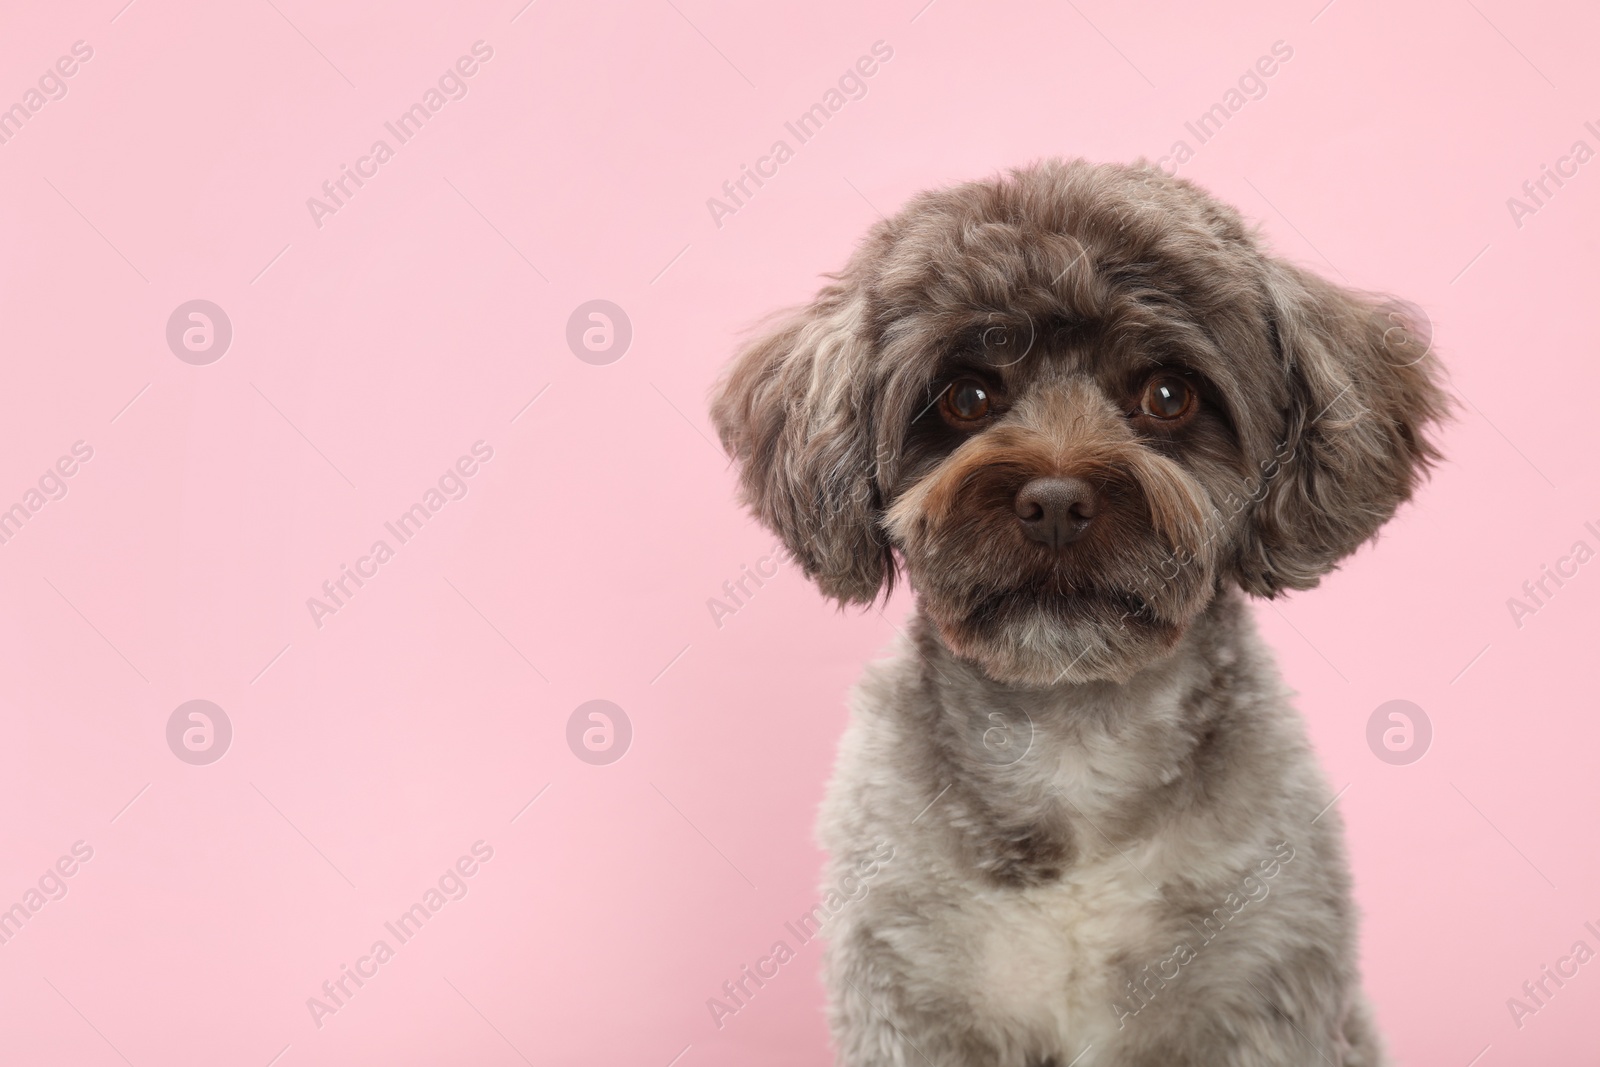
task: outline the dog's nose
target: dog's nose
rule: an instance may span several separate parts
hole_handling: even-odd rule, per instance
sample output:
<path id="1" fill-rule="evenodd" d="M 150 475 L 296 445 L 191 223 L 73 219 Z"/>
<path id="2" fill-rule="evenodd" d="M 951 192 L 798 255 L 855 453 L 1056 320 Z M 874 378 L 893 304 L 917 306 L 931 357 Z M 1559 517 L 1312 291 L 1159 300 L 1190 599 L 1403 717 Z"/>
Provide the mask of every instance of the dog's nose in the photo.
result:
<path id="1" fill-rule="evenodd" d="M 1038 477 L 1026 483 L 1018 493 L 1015 502 L 1015 510 L 1025 533 L 1029 538 L 1054 548 L 1079 540 L 1086 532 L 1097 512 L 1098 504 L 1094 488 L 1083 479 L 1072 477 Z"/>

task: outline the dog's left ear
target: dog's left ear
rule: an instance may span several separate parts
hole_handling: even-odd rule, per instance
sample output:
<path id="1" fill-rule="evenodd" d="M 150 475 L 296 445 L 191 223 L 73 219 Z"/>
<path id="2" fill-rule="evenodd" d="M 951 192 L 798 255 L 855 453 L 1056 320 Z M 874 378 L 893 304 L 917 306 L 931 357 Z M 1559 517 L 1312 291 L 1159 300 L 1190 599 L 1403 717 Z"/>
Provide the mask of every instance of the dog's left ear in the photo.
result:
<path id="1" fill-rule="evenodd" d="M 1264 461 L 1260 497 L 1240 539 L 1237 575 L 1244 591 L 1269 598 L 1286 589 L 1310 589 L 1341 560 L 1374 535 L 1406 500 L 1439 454 L 1425 434 L 1448 413 L 1450 400 L 1438 385 L 1439 365 L 1428 350 L 1430 335 L 1414 309 L 1361 296 L 1283 262 L 1264 257 L 1264 285 L 1284 389 L 1269 391 L 1288 396 L 1278 452 L 1270 464 Z"/>
<path id="2" fill-rule="evenodd" d="M 895 574 L 892 553 L 879 525 L 881 506 L 873 433 L 875 408 L 871 342 L 866 336 L 864 301 L 853 286 L 842 281 L 825 289 L 812 304 L 794 313 L 776 329 L 745 346 L 717 387 L 711 414 L 725 448 L 740 465 L 742 497 L 757 517 L 782 538 L 790 553 L 824 593 L 842 603 L 871 603 Z"/>

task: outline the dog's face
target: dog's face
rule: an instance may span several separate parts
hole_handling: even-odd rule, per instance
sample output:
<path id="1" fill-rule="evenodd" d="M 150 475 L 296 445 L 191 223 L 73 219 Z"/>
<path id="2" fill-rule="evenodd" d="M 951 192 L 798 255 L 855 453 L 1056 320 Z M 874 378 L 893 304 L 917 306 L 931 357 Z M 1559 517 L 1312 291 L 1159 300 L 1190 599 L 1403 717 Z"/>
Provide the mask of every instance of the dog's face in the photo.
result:
<path id="1" fill-rule="evenodd" d="M 1171 648 L 1225 581 L 1261 596 L 1311 585 L 1366 539 L 1405 501 L 1434 452 L 1422 432 L 1446 407 L 1422 333 L 1398 306 L 1373 303 L 1264 255 L 1235 212 L 1188 184 L 1146 167 L 1045 164 L 1004 179 L 924 195 L 877 228 L 816 302 L 743 351 L 721 386 L 712 411 L 725 444 L 741 464 L 745 498 L 827 593 L 843 602 L 871 602 L 902 567 L 946 645 L 1000 682 L 1036 686 L 1101 678 L 1122 679 Z"/>

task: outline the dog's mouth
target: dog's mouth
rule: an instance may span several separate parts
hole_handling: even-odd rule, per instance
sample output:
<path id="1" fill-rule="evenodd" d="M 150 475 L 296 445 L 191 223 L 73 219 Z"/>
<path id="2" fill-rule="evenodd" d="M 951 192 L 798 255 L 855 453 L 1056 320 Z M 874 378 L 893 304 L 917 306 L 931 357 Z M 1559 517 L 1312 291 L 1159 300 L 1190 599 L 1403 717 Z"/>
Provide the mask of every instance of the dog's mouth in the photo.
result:
<path id="1" fill-rule="evenodd" d="M 1078 624 L 1111 622 L 1132 627 L 1159 626 L 1160 621 L 1152 605 L 1142 596 L 1132 591 L 1083 586 L 1064 586 L 1055 582 L 1040 581 L 995 592 L 982 597 L 967 614 L 968 624 L 977 632 L 992 632 L 1024 621 L 1054 623 L 1065 626 Z"/>
<path id="2" fill-rule="evenodd" d="M 1179 604 L 1158 602 L 1141 591 L 1110 585 L 1068 580 L 1051 575 L 964 597 L 921 594 L 922 605 L 948 647 L 959 656 L 977 663 L 996 681 L 1035 686 L 1107 678 L 1124 681 L 1140 666 L 1168 652 L 1186 631 L 1188 618 Z"/>
<path id="3" fill-rule="evenodd" d="M 1209 599 L 1213 587 L 1209 560 L 1198 560 L 1176 572 L 1159 564 L 1169 554 L 1166 541 L 1152 525 L 1109 510 L 1097 518 L 1088 535 L 1061 547 L 1046 546 L 1020 533 L 1010 509 L 980 512 L 972 521 L 923 526 L 906 523 L 907 538 L 899 547 L 922 609 L 944 643 L 956 655 L 977 665 L 993 680 L 1024 685 L 1050 685 L 1057 681 L 1124 680 L 1140 667 L 1167 654 Z"/>

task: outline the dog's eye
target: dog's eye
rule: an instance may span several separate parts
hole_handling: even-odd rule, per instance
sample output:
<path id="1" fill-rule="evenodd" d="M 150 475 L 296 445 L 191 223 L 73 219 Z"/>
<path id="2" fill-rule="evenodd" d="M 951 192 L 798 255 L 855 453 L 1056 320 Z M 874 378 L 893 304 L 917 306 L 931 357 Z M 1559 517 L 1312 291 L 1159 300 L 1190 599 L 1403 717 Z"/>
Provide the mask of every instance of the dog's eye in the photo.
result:
<path id="1" fill-rule="evenodd" d="M 1197 400 L 1194 389 L 1182 378 L 1169 374 L 1155 377 L 1146 384 L 1140 407 L 1143 414 L 1156 419 L 1166 421 L 1181 419 L 1194 409 Z"/>
<path id="2" fill-rule="evenodd" d="M 940 411 L 946 420 L 958 425 L 974 423 L 988 416 L 991 406 L 991 395 L 988 389 L 982 382 L 969 378 L 953 381 L 946 389 L 940 400 Z"/>

